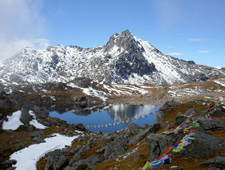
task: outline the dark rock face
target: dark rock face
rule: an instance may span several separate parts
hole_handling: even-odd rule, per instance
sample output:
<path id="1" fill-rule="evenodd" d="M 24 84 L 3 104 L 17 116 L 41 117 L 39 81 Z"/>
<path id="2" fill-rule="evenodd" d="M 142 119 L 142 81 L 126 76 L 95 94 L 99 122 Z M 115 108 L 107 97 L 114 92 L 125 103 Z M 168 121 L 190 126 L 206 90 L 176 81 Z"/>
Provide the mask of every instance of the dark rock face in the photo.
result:
<path id="1" fill-rule="evenodd" d="M 29 123 L 32 119 L 32 118 L 29 113 L 27 109 L 22 109 L 21 112 L 20 120 L 24 125 L 28 125 Z"/>
<path id="2" fill-rule="evenodd" d="M 200 121 L 200 127 L 204 129 L 205 130 L 213 130 L 211 131 L 225 130 L 225 124 L 221 121 L 220 120 L 215 118 L 211 119 L 209 119 L 205 117 L 202 117 L 197 119 Z"/>
<path id="3" fill-rule="evenodd" d="M 175 119 L 174 125 L 178 126 L 179 125 L 184 122 L 187 118 L 188 117 L 182 116 L 177 116 Z"/>
<path id="4" fill-rule="evenodd" d="M 174 145 L 178 140 L 179 139 L 177 135 L 168 135 L 158 134 L 150 133 L 146 138 L 146 140 L 148 144 L 149 155 L 147 160 L 150 162 L 154 160 L 158 157 L 162 155 L 166 150 L 169 147 Z"/>
<path id="5" fill-rule="evenodd" d="M 134 136 L 133 137 L 129 142 L 130 145 L 134 145 L 133 144 L 138 142 L 145 138 L 147 135 L 147 134 L 152 133 L 156 133 L 160 128 L 160 124 L 154 124 L 154 125 L 146 129 L 141 131 L 141 132 Z"/>
<path id="6" fill-rule="evenodd" d="M 50 169 L 56 170 L 60 170 L 65 163 L 66 163 L 67 159 L 65 155 L 60 151 L 62 150 L 57 149 L 59 150 L 56 150 L 50 153 L 48 157 L 46 167 L 45 165 L 45 170 L 52 170 Z"/>
<path id="7" fill-rule="evenodd" d="M 125 140 L 125 138 L 119 136 L 118 138 L 117 138 L 113 141 L 109 143 L 105 149 L 104 155 L 105 159 L 110 159 L 115 156 L 124 152 L 127 148 L 127 144 Z"/>
<path id="8" fill-rule="evenodd" d="M 211 153 L 213 153 L 220 152 L 221 146 L 221 145 L 223 142 L 223 141 L 217 138 L 211 136 L 203 132 L 195 131 L 196 135 L 195 140 L 189 145 L 184 148 L 186 149 L 177 154 L 180 155 L 188 157 L 188 156 L 195 157 L 201 157 L 206 156 Z"/>
<path id="9" fill-rule="evenodd" d="M 33 110 L 36 116 L 42 119 L 46 119 L 49 115 L 49 113 L 46 108 L 42 107 L 35 106 L 34 105 Z"/>

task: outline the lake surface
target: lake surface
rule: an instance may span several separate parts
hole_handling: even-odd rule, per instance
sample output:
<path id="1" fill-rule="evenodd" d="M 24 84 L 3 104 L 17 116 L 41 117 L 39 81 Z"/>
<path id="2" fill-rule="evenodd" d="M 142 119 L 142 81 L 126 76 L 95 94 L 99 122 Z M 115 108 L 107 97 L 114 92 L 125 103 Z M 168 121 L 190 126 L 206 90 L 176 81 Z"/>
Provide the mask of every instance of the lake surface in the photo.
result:
<path id="1" fill-rule="evenodd" d="M 57 117 L 61 119 L 61 120 L 65 120 L 67 123 L 74 124 L 82 123 L 89 130 L 95 132 L 102 131 L 100 132 L 106 133 L 115 131 L 119 131 L 127 126 L 132 123 L 134 123 L 140 126 L 144 126 L 145 124 L 152 125 L 156 117 L 156 113 L 161 106 L 149 105 L 140 106 L 134 105 L 127 105 L 122 104 L 118 105 L 113 105 L 110 107 L 106 109 L 86 115 L 81 115 L 80 113 L 76 113 L 73 111 L 69 111 L 62 113 L 61 114 L 56 111 L 51 111 L 50 114 L 51 117 Z"/>

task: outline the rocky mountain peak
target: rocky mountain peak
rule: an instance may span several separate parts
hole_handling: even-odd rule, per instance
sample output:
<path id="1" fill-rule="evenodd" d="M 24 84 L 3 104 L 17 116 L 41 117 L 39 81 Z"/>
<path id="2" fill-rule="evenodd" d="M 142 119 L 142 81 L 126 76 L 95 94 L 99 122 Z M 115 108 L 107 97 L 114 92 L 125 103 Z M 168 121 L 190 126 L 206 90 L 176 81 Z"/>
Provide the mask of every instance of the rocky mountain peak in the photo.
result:
<path id="1" fill-rule="evenodd" d="M 105 46 L 105 51 L 109 51 L 113 49 L 115 47 L 122 49 L 125 51 L 131 49 L 136 49 L 138 47 L 138 43 L 139 42 L 135 41 L 134 35 L 128 30 L 126 30 L 121 33 L 117 33 L 111 36 L 109 40 Z"/>

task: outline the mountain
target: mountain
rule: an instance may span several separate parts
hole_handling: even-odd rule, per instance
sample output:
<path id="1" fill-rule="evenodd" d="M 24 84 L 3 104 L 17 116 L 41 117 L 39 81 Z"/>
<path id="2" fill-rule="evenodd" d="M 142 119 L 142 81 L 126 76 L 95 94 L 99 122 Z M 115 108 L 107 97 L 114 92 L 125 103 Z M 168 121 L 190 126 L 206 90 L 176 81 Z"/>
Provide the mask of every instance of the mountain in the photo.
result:
<path id="1" fill-rule="evenodd" d="M 213 79 L 225 74 L 225 70 L 196 64 L 192 61 L 186 61 L 169 56 L 164 54 L 147 42 L 140 39 L 133 35 L 130 31 L 126 30 L 126 31 L 112 35 L 106 45 L 101 47 L 87 48 L 83 48 L 76 46 L 67 46 L 59 45 L 54 47 L 50 46 L 46 49 L 25 48 L 14 56 L 4 62 L 0 67 L 0 80 L 22 84 L 37 84 L 51 82 L 55 83 L 60 82 L 67 82 L 79 77 L 85 77 L 102 82 L 120 84 L 126 83 L 135 84 L 149 83 L 158 85 L 183 83 L 199 81 L 204 81 L 209 79 Z"/>

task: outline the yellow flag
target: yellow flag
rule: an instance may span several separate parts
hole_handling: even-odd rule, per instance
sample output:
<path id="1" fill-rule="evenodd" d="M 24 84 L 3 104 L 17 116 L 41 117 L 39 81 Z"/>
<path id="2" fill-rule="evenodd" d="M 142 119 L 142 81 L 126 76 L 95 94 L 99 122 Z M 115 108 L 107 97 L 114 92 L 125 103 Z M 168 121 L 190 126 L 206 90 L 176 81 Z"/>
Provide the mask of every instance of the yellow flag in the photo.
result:
<path id="1" fill-rule="evenodd" d="M 142 169 L 142 170 L 146 170 L 147 168 L 151 168 L 151 164 L 147 161 L 145 165 Z"/>

